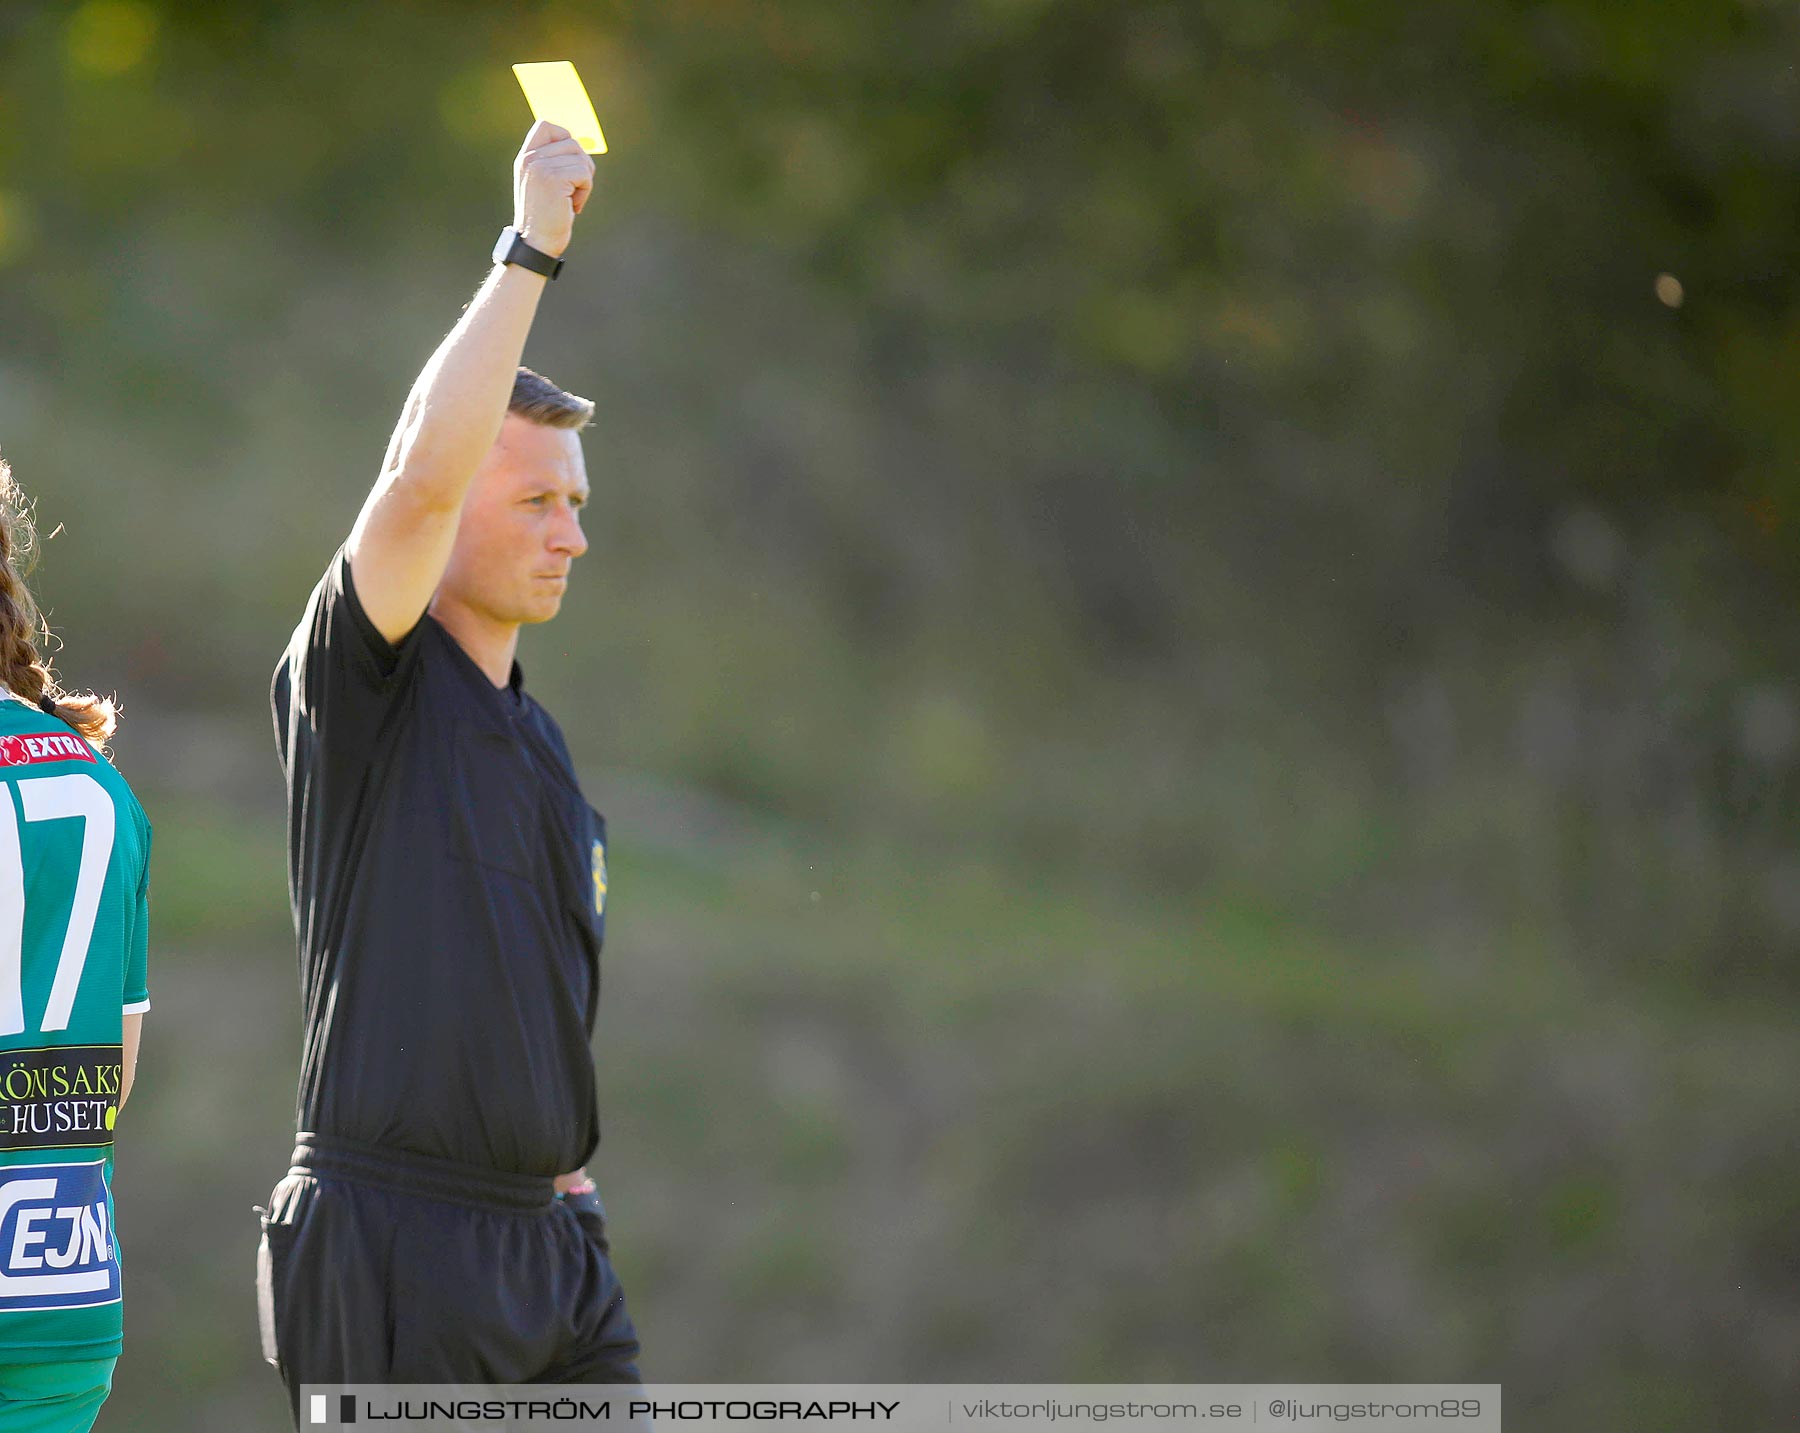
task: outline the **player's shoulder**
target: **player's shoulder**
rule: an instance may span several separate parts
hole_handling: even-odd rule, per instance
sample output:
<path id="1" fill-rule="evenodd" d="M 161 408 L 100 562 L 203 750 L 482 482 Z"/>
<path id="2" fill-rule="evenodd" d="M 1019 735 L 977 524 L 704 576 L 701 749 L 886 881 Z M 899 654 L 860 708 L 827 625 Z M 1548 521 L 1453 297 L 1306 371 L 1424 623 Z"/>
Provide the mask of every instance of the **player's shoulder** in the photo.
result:
<path id="1" fill-rule="evenodd" d="M 37 776 L 87 774 L 109 790 L 116 801 L 130 808 L 138 825 L 148 825 L 142 809 L 124 776 L 94 744 L 66 723 L 0 687 L 0 779 L 20 780 Z"/>
<path id="2" fill-rule="evenodd" d="M 60 719 L 50 715 L 4 688 L 0 688 L 0 769 L 63 765 L 68 763 L 107 764 L 93 744 Z"/>

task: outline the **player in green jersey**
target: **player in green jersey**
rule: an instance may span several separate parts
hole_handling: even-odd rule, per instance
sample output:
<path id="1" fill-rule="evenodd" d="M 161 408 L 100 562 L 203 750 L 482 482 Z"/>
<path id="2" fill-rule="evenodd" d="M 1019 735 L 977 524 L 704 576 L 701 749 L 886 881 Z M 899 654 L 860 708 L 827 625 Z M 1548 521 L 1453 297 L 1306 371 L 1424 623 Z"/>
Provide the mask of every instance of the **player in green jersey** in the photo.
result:
<path id="1" fill-rule="evenodd" d="M 0 1433 L 86 1433 L 108 1393 L 122 1337 L 120 1263 L 110 1186 L 115 1119 L 131 1085 L 146 994 L 148 824 L 126 782 L 98 750 L 116 724 L 110 701 L 64 693 L 37 653 L 40 619 L 21 572 L 33 542 L 29 513 L 6 464 L 0 460 Z"/>

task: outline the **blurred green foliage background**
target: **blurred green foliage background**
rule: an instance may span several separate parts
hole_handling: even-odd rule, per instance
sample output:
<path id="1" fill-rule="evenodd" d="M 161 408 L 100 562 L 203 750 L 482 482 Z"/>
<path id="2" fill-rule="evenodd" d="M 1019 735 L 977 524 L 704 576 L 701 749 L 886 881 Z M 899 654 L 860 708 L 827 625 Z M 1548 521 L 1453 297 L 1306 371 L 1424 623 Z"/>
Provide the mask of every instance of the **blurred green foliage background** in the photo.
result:
<path id="1" fill-rule="evenodd" d="M 12 0 L 0 7 L 0 445 L 56 536 L 34 581 L 62 638 L 65 680 L 122 694 L 118 759 L 156 822 L 154 1013 L 118 1160 L 130 1338 L 103 1430 L 279 1427 L 278 1384 L 256 1355 L 250 1209 L 285 1167 L 299 1031 L 266 680 L 310 586 L 349 527 L 413 375 L 483 274 L 527 116 L 509 62 L 571 57 L 586 76 L 613 149 L 526 360 L 594 399 L 592 548 L 559 622 L 528 634 L 522 657 L 615 835 L 598 1168 L 653 1378 L 1503 1381 L 1510 1420 L 1537 1430 L 1769 1427 L 1790 1394 L 1800 1331 L 1800 1148 L 1794 1140 L 1800 670 L 1800 275 L 1800 18 L 1772 0 L 1440 0 L 1100 0 L 339 6 Z"/>

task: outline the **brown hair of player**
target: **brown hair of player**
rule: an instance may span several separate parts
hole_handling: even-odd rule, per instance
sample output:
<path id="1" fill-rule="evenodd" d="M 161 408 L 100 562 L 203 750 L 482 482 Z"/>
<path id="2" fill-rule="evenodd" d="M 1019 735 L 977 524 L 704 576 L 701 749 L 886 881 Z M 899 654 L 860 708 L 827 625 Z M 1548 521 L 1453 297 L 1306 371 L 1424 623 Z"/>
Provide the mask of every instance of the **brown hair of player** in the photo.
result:
<path id="1" fill-rule="evenodd" d="M 113 700 L 91 694 L 77 694 L 63 690 L 49 665 L 40 656 L 38 640 L 50 641 L 50 632 L 25 581 L 34 563 L 38 543 L 30 507 L 5 460 L 0 458 L 0 684 L 15 695 L 68 724 L 96 746 L 106 741 L 116 730 L 118 714 Z"/>

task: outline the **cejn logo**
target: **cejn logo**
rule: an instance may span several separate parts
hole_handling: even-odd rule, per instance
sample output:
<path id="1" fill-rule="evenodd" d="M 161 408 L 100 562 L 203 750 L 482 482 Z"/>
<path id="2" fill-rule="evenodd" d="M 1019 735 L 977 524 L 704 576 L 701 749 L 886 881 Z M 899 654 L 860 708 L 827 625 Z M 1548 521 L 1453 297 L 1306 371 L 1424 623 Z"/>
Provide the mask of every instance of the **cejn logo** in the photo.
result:
<path id="1" fill-rule="evenodd" d="M 71 760 L 96 761 L 92 749 L 82 738 L 71 733 L 47 733 L 0 737 L 0 765 L 20 765 Z"/>
<path id="2" fill-rule="evenodd" d="M 112 1235 L 103 1160 L 82 1163 L 22 1165 L 0 1169 L 0 1313 L 107 1305 L 120 1300 L 120 1271 Z"/>

